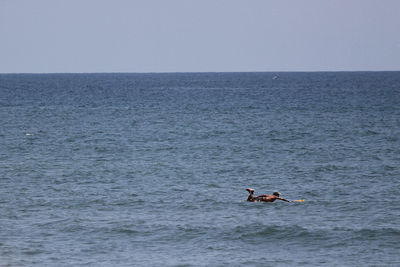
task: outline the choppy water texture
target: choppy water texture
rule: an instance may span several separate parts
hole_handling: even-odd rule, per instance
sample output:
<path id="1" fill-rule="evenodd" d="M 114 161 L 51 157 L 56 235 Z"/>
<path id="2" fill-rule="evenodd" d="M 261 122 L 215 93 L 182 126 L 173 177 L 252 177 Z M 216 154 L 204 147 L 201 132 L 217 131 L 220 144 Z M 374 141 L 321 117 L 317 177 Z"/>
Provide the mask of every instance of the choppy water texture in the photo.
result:
<path id="1" fill-rule="evenodd" d="M 400 72 L 374 72 L 340 73 L 280 73 L 280 79 L 272 79 L 274 73 L 105 74 L 0 75 L 0 265 L 21 266 L 176 266 L 235 266 L 247 264 L 251 266 L 400 266 Z M 286 199 L 306 199 L 301 203 L 247 203 L 245 187 L 254 187 L 259 194 L 279 190 Z"/>

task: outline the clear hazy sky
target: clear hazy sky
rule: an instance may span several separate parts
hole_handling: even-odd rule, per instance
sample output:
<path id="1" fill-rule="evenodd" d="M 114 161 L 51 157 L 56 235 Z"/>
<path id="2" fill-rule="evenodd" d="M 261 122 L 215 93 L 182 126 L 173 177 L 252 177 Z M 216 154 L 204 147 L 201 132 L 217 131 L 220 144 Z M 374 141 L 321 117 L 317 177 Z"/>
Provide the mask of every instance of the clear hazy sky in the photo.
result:
<path id="1" fill-rule="evenodd" d="M 400 0 L 200 0 L 196 1 L 182 0 L 0 0 L 0 73 L 97 72 L 155 72 L 254 71 L 335 71 L 358 70 L 400 70 Z"/>

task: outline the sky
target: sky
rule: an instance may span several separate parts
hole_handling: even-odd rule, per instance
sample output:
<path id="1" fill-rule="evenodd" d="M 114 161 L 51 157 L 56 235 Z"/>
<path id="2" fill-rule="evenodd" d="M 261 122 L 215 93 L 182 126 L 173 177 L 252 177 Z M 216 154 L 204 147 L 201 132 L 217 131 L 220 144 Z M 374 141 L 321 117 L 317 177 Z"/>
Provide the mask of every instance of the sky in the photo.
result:
<path id="1" fill-rule="evenodd" d="M 129 72 L 200 72 L 295 71 L 367 71 L 400 70 L 400 0 L 196 0 L 0 0 L 0 73 L 56 73 Z"/>

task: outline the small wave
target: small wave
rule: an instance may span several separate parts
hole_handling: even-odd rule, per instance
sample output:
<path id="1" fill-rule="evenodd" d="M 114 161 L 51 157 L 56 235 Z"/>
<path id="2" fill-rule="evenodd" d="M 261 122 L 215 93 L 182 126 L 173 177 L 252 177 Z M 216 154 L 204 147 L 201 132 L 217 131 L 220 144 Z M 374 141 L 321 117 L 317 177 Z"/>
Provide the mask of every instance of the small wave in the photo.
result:
<path id="1" fill-rule="evenodd" d="M 340 170 L 340 167 L 336 165 L 332 164 L 325 164 L 321 166 L 317 166 L 315 169 L 316 172 L 322 172 L 326 173 L 324 172 L 335 171 Z"/>
<path id="2" fill-rule="evenodd" d="M 210 235 L 211 231 L 215 233 L 215 229 L 211 226 L 204 226 L 188 224 L 183 224 L 185 225 L 178 225 L 174 227 L 169 227 L 163 226 L 163 234 L 157 238 L 162 241 L 168 241 L 166 242 L 175 241 L 188 240 L 201 239 Z"/>
<path id="3" fill-rule="evenodd" d="M 188 190 L 184 187 L 182 186 L 174 186 L 176 187 L 172 187 L 171 190 L 178 192 L 183 192 Z"/>
<path id="4" fill-rule="evenodd" d="M 356 228 L 356 229 L 345 227 L 336 227 L 332 229 L 332 231 L 337 232 L 345 232 L 349 234 L 355 234 L 358 236 L 364 236 L 362 237 L 371 236 L 396 236 L 400 235 L 400 229 L 396 229 L 391 227 L 373 228 Z"/>
<path id="5" fill-rule="evenodd" d="M 25 255 L 30 255 L 30 256 L 39 254 L 44 253 L 44 251 L 40 249 L 29 249 L 31 250 L 27 250 L 23 252 Z"/>
<path id="6" fill-rule="evenodd" d="M 263 242 L 267 239 L 278 240 L 289 240 L 304 239 L 321 240 L 329 237 L 330 233 L 323 230 L 316 229 L 312 230 L 296 225 L 286 226 L 272 225 L 268 226 L 261 224 L 253 224 L 255 225 L 238 226 L 234 228 L 232 232 L 226 234 L 225 236 L 229 237 L 229 239 L 239 239 L 243 241 L 252 243 L 257 242 Z"/>
<path id="7" fill-rule="evenodd" d="M 369 129 L 368 130 L 364 132 L 365 137 L 366 136 L 377 135 L 379 134 L 379 132 Z"/>
<path id="8" fill-rule="evenodd" d="M 305 235 L 305 234 L 309 233 L 305 228 L 298 226 L 281 226 L 273 225 L 271 226 L 265 226 L 261 227 L 258 231 L 252 232 L 244 232 L 241 236 L 248 237 L 253 237 L 272 236 L 281 237 Z M 239 231 L 243 231 L 243 229 L 238 229 Z"/>
<path id="9" fill-rule="evenodd" d="M 373 238 L 371 239 L 380 238 L 385 238 L 396 239 L 400 237 L 400 229 L 390 228 L 379 228 L 375 229 L 371 228 L 353 229 L 331 228 L 321 229 L 323 228 L 310 229 L 302 227 L 298 225 L 283 226 L 275 225 L 268 226 L 260 224 L 256 224 L 254 225 L 238 226 L 233 229 L 233 233 L 240 237 L 245 239 L 247 238 L 254 239 L 267 237 L 272 238 L 282 239 L 311 238 L 315 240 L 319 240 L 327 238 L 333 238 L 339 234 L 344 234 L 350 238 L 355 238 L 359 239 L 361 237 L 364 239 Z"/>
<path id="10" fill-rule="evenodd" d="M 207 187 L 210 188 L 222 188 L 222 186 L 218 184 L 212 183 L 211 184 L 207 184 Z"/>
<path id="11" fill-rule="evenodd" d="M 42 227 L 54 225 L 58 225 L 62 223 L 67 222 L 70 220 L 66 218 L 64 218 L 62 219 L 50 220 L 38 223 L 37 226 Z"/>
<path id="12" fill-rule="evenodd" d="M 75 224 L 71 224 L 73 225 L 68 225 L 62 228 L 61 231 L 67 233 L 73 233 L 82 231 L 87 230 L 87 226 Z"/>
<path id="13" fill-rule="evenodd" d="M 368 228 L 365 228 L 361 229 L 354 231 L 355 233 L 356 234 L 363 237 L 364 238 L 380 238 L 384 237 L 399 238 L 400 236 L 400 229 L 388 228 L 380 228 L 374 229 Z"/>
<path id="14" fill-rule="evenodd" d="M 131 226 L 127 225 L 126 226 L 118 225 L 111 226 L 113 225 L 110 226 L 96 227 L 91 228 L 93 229 L 88 228 L 89 232 L 102 235 L 109 235 L 109 234 L 113 235 L 117 234 L 118 236 L 119 234 L 126 235 L 133 235 L 138 233 L 140 232 L 136 230 L 131 228 Z"/>
<path id="15" fill-rule="evenodd" d="M 129 235 L 138 233 L 138 231 L 132 229 L 124 228 L 116 228 L 118 229 L 113 229 L 112 232 L 124 234 L 129 234 Z"/>

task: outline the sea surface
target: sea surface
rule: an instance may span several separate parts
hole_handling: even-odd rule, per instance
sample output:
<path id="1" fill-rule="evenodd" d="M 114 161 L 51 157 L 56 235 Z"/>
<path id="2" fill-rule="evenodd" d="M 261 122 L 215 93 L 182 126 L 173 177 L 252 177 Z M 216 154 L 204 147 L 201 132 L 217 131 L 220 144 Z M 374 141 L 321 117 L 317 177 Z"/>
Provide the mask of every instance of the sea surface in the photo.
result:
<path id="1" fill-rule="evenodd" d="M 400 72 L 355 72 L 259 73 L 60 74 L 0 74 L 0 266 L 400 266 Z M 290 200 L 304 199 L 304 202 L 249 203 L 246 187 L 254 187 L 256 195 L 280 191 L 283 197 Z"/>

